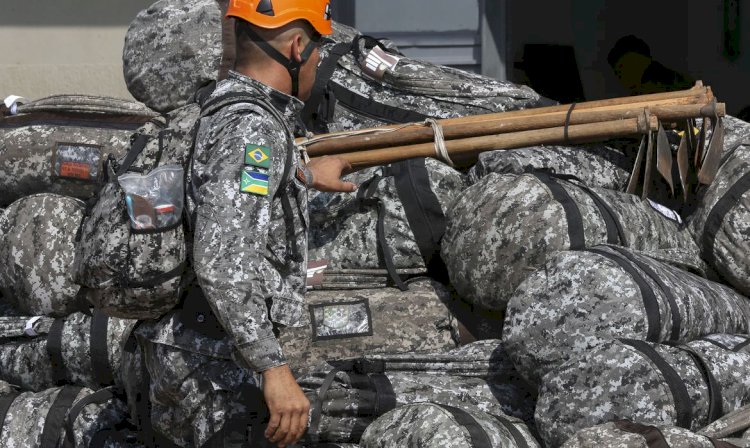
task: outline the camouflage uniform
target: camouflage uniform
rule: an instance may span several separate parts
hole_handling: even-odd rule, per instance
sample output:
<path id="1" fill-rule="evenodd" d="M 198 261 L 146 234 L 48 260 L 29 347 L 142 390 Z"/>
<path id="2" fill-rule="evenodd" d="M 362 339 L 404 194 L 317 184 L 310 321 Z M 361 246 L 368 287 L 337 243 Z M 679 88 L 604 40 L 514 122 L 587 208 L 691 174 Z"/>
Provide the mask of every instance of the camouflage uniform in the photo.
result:
<path id="1" fill-rule="evenodd" d="M 305 324 L 304 294 L 306 267 L 307 192 L 303 183 L 293 175 L 300 158 L 296 151 L 289 155 L 290 128 L 303 103 L 233 71 L 226 80 L 219 83 L 212 97 L 238 92 L 257 94 L 283 114 L 285 120 L 283 124 L 258 105 L 237 104 L 224 108 L 201 122 L 196 141 L 190 189 L 191 203 L 196 217 L 194 230 L 193 267 L 207 301 L 225 333 L 224 337 L 212 338 L 185 327 L 181 311 L 170 313 L 155 324 L 147 325 L 138 331 L 146 364 L 151 377 L 151 398 L 154 404 L 153 422 L 158 430 L 180 445 L 201 446 L 233 416 L 247 411 L 239 394 L 251 389 L 254 374 L 286 363 L 272 325 L 297 326 Z M 242 192 L 249 167 L 246 153 L 257 147 L 266 148 L 270 160 L 255 162 L 269 178 L 266 196 Z M 288 160 L 292 163 L 288 178 L 282 179 Z"/>

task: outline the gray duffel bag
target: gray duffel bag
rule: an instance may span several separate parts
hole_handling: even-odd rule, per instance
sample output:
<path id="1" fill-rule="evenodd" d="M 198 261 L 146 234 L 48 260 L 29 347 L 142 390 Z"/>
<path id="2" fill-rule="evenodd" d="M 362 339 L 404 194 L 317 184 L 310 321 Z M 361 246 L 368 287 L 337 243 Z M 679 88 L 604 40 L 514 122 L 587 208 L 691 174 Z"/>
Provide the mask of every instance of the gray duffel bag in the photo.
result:
<path id="1" fill-rule="evenodd" d="M 747 444 L 737 445 L 731 442 L 708 437 L 683 428 L 666 425 L 653 426 L 624 420 L 599 425 L 579 431 L 563 445 L 563 448 L 597 448 L 601 447 L 616 448 L 734 448 L 746 448 L 750 446 L 750 440 Z"/>
<path id="2" fill-rule="evenodd" d="M 531 274 L 516 290 L 508 304 L 503 332 L 503 341 L 516 366 L 532 383 L 537 384 L 545 374 L 555 367 L 614 337 L 636 339 L 651 342 L 685 343 L 713 333 L 748 333 L 750 329 L 750 301 L 732 289 L 631 250 L 616 246 L 596 246 L 587 250 L 561 252 L 551 258 L 544 267 Z"/>

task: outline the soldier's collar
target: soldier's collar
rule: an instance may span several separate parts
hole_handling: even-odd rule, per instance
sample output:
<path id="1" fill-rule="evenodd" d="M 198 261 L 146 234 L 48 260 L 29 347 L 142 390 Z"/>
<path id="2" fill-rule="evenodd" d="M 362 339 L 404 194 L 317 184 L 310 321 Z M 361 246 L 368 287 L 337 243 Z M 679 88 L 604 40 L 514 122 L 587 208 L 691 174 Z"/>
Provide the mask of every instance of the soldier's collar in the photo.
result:
<path id="1" fill-rule="evenodd" d="M 304 103 L 297 98 L 286 94 L 256 80 L 235 71 L 230 71 L 228 77 L 251 86 L 267 95 L 273 105 L 289 119 L 293 121 L 295 116 L 302 110 Z"/>

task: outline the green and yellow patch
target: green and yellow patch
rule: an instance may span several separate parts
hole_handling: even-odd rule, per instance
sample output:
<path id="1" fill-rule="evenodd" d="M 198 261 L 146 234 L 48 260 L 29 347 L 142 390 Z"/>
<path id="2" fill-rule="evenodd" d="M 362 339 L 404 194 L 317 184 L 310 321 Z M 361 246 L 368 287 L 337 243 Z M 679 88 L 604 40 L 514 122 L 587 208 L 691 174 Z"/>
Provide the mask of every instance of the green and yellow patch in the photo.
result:
<path id="1" fill-rule="evenodd" d="M 267 169 L 270 169 L 271 157 L 271 148 L 262 145 L 248 144 L 245 148 L 244 164 L 250 166 Z"/>

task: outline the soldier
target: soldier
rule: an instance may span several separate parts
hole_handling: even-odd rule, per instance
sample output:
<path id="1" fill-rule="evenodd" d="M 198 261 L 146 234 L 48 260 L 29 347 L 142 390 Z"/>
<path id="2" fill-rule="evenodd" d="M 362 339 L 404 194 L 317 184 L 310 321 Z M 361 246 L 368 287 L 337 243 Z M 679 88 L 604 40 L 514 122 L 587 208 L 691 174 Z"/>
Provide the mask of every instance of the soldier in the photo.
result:
<path id="1" fill-rule="evenodd" d="M 304 434 L 308 419 L 309 403 L 289 370 L 274 332 L 276 326 L 299 326 L 305 322 L 304 295 L 306 272 L 307 224 L 307 187 L 325 191 L 355 191 L 357 186 L 340 178 L 351 167 L 342 159 L 331 157 L 312 160 L 305 167 L 291 144 L 295 119 L 313 87 L 319 58 L 318 45 L 321 36 L 332 33 L 329 0 L 232 0 L 226 16 L 236 18 L 237 57 L 235 70 L 218 84 L 210 99 L 239 93 L 252 95 L 257 101 L 229 105 L 201 121 L 192 162 L 190 193 L 194 226 L 193 268 L 201 291 L 194 286 L 182 309 L 168 314 L 158 322 L 142 326 L 138 333 L 150 377 L 151 419 L 160 444 L 170 442 L 182 446 L 226 445 L 232 441 L 247 446 L 243 436 L 261 393 L 254 385 L 259 383 L 270 417 L 264 436 L 279 447 L 294 443 Z M 258 431 L 251 428 L 252 446 L 258 443 Z"/>

